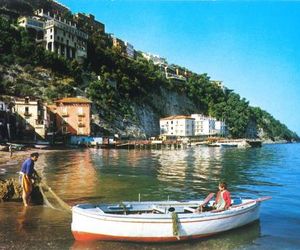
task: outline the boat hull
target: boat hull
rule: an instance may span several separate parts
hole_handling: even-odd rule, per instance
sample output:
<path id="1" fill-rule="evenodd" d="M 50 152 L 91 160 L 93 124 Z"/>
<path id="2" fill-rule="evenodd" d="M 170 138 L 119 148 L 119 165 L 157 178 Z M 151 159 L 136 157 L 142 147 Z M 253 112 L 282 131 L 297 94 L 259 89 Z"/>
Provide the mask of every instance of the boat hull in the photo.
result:
<path id="1" fill-rule="evenodd" d="M 94 240 L 117 241 L 150 242 L 168 242 L 194 239 L 208 237 L 215 234 L 243 226 L 256 220 L 259 218 L 259 203 L 254 203 L 248 206 L 231 209 L 222 212 L 214 213 L 208 212 L 196 214 L 178 214 L 177 224 L 178 228 L 177 235 L 174 235 L 174 222 L 172 219 L 172 214 L 158 214 L 153 215 L 149 214 L 143 215 L 114 215 L 91 213 L 87 213 L 78 207 L 73 207 L 72 232 L 76 240 Z"/>

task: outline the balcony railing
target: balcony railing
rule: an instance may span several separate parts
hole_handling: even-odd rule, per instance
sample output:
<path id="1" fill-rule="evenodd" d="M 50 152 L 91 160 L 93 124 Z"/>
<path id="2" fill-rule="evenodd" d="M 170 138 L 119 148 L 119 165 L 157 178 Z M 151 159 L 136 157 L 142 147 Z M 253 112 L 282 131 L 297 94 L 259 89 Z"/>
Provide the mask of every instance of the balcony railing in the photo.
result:
<path id="1" fill-rule="evenodd" d="M 68 112 L 63 112 L 62 115 L 62 117 L 68 117 L 69 116 Z"/>
<path id="2" fill-rule="evenodd" d="M 25 111 L 24 114 L 24 116 L 31 116 L 32 114 L 27 111 Z"/>
<path id="3" fill-rule="evenodd" d="M 81 122 L 79 122 L 78 125 L 78 127 L 85 127 L 85 124 Z"/>
<path id="4" fill-rule="evenodd" d="M 78 112 L 78 116 L 81 117 L 85 117 L 85 113 L 81 112 Z"/>

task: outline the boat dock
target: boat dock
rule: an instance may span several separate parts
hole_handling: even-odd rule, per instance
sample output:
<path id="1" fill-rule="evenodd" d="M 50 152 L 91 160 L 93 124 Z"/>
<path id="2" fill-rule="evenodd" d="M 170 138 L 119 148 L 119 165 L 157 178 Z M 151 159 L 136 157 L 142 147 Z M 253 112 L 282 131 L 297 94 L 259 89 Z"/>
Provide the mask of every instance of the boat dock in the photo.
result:
<path id="1" fill-rule="evenodd" d="M 190 146 L 191 146 L 191 144 L 186 142 L 183 142 L 179 140 L 163 140 L 165 141 L 159 140 L 130 140 L 126 141 L 118 141 L 114 143 L 108 143 L 93 145 L 90 146 L 99 148 L 120 149 L 133 149 L 137 150 L 152 149 L 160 150 L 161 149 L 184 149 Z"/>
<path id="2" fill-rule="evenodd" d="M 202 146 L 225 147 L 237 147 L 241 148 L 254 147 L 261 147 L 262 143 L 260 140 L 240 139 L 222 139 L 214 142 L 207 140 L 199 142 L 192 142 L 185 140 L 177 140 L 139 140 L 117 141 L 114 143 L 106 143 L 102 144 L 92 145 L 92 147 L 102 148 L 119 149 L 133 149 L 137 150 L 150 149 L 154 149 L 158 150 L 163 149 L 185 149 L 189 147 L 196 146 Z"/>

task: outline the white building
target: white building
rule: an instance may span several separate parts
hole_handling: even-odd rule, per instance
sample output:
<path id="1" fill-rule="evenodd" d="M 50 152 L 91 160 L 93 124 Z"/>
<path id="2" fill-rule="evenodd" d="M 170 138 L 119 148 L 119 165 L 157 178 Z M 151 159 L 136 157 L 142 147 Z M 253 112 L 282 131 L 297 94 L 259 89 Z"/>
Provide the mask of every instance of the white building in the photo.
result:
<path id="1" fill-rule="evenodd" d="M 23 98 L 19 98 L 15 100 L 15 104 L 14 109 L 17 116 L 17 124 L 19 128 L 25 131 L 25 133 L 30 134 L 34 139 L 38 139 L 39 136 L 40 139 L 45 138 L 46 134 L 47 123 L 47 119 L 46 108 L 41 101 L 36 99 L 32 99 L 28 97 Z"/>
<path id="2" fill-rule="evenodd" d="M 195 119 L 195 134 L 196 136 L 201 135 L 213 135 L 217 134 L 216 127 L 215 129 L 216 119 L 211 117 L 207 117 L 201 114 L 192 114 L 191 117 Z"/>
<path id="3" fill-rule="evenodd" d="M 52 16 L 49 12 L 45 13 L 43 9 L 40 9 L 35 12 L 35 16 L 31 17 L 20 17 L 18 20 L 18 24 L 23 27 L 29 30 L 36 30 L 36 40 L 43 41 L 45 49 L 56 53 L 61 56 L 71 59 L 81 60 L 87 57 L 87 43 L 88 35 L 77 28 L 75 24 L 62 20 L 60 16 L 53 14 Z"/>
<path id="4" fill-rule="evenodd" d="M 174 136 L 193 136 L 194 134 L 194 118 L 191 118 L 191 116 L 168 116 L 170 117 L 162 118 L 160 120 L 160 133 L 161 135 Z"/>
<path id="5" fill-rule="evenodd" d="M 154 55 L 150 53 L 145 53 L 143 52 L 142 54 L 144 58 L 148 60 L 149 62 L 150 60 L 156 65 L 166 65 L 168 64 L 166 59 L 161 57 L 158 55 Z"/>
<path id="6" fill-rule="evenodd" d="M 222 135 L 220 136 L 225 136 L 227 133 L 226 125 L 224 121 L 216 121 L 215 123 L 215 127 L 217 134 Z"/>
<path id="7" fill-rule="evenodd" d="M 126 52 L 127 56 L 130 58 L 134 58 L 135 53 L 134 46 L 127 42 L 125 42 Z"/>
<path id="8" fill-rule="evenodd" d="M 176 116 L 171 116 L 164 118 L 160 118 L 160 135 L 173 136 L 199 136 L 204 135 L 202 136 L 219 135 L 226 135 L 226 124 L 222 121 L 218 121 L 214 118 L 205 116 L 201 114 L 193 114 L 190 116 L 186 116 L 182 115 Z"/>
<path id="9" fill-rule="evenodd" d="M 75 26 L 70 23 L 64 22 L 60 19 L 54 19 L 46 21 L 44 31 L 44 39 L 46 42 L 46 49 L 56 53 L 67 58 L 76 59 L 81 59 L 87 57 L 87 43 L 88 35 L 85 33 L 79 30 Z"/>

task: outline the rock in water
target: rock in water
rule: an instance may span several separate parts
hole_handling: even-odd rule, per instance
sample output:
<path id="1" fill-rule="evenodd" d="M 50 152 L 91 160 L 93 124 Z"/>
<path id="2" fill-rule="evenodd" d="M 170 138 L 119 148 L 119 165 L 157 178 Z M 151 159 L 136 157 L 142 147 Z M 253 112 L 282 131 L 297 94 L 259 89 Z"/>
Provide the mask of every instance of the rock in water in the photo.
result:
<path id="1" fill-rule="evenodd" d="M 12 179 L 0 180 L 0 201 L 22 201 L 22 189 L 17 179 L 16 179 L 10 178 Z M 33 190 L 31 196 L 31 202 L 35 204 L 43 204 L 43 197 L 39 189 L 39 187 L 34 185 Z"/>

